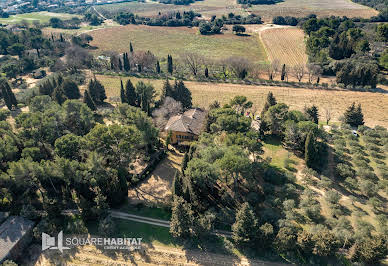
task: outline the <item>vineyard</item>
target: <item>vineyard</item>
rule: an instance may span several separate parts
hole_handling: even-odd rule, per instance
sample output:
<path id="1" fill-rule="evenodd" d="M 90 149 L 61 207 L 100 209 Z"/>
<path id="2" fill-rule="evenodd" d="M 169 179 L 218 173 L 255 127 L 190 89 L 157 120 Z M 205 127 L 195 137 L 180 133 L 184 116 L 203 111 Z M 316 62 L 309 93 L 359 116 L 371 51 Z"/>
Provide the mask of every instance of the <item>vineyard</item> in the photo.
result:
<path id="1" fill-rule="evenodd" d="M 269 61 L 279 60 L 281 64 L 291 65 L 290 66 L 298 64 L 307 64 L 307 56 L 305 52 L 304 35 L 303 31 L 301 29 L 292 27 L 283 27 L 279 28 L 267 29 L 260 31 L 260 36 L 265 47 L 268 57 Z"/>

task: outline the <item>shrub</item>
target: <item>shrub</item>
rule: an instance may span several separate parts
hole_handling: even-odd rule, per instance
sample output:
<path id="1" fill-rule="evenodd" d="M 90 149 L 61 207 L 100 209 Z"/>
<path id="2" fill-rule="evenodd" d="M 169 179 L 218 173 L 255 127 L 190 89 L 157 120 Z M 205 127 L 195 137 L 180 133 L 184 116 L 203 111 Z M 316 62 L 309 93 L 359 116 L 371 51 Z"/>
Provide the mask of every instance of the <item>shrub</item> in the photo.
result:
<path id="1" fill-rule="evenodd" d="M 337 205 L 340 199 L 341 199 L 341 196 L 337 191 L 333 190 L 329 190 L 331 191 L 327 191 L 325 196 L 325 200 L 331 205 Z"/>
<path id="2" fill-rule="evenodd" d="M 10 111 L 7 109 L 0 109 L 0 121 L 5 121 L 10 114 Z"/>
<path id="3" fill-rule="evenodd" d="M 353 169 L 348 165 L 346 164 L 341 163 L 336 166 L 336 170 L 337 174 L 340 178 L 345 179 L 348 177 L 354 177 L 355 173 Z"/>
<path id="4" fill-rule="evenodd" d="M 374 172 L 368 169 L 363 168 L 359 168 L 361 169 L 358 169 L 357 174 L 361 179 L 368 179 L 373 180 L 377 179 L 377 178 Z"/>
<path id="5" fill-rule="evenodd" d="M 376 185 L 372 182 L 368 180 L 361 180 L 359 183 L 359 189 L 364 195 L 369 197 L 373 196 L 377 193 L 377 189 Z"/>

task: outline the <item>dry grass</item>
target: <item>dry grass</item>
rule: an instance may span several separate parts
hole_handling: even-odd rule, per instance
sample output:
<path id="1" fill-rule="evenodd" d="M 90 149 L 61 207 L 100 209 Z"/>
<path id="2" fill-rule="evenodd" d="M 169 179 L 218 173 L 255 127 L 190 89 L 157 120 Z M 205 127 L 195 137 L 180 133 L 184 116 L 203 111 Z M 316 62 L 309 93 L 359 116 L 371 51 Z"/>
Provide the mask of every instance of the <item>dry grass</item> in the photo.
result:
<path id="1" fill-rule="evenodd" d="M 308 106 L 313 104 L 317 105 L 320 111 L 320 119 L 325 120 L 325 109 L 330 109 L 332 113 L 332 121 L 338 121 L 346 108 L 353 102 L 361 103 L 363 109 L 365 121 L 367 125 L 372 126 L 379 125 L 388 127 L 388 95 L 380 93 L 350 91 L 342 90 L 319 90 L 270 86 L 258 86 L 234 84 L 212 83 L 187 81 L 185 84 L 191 90 L 194 104 L 203 107 L 208 107 L 210 103 L 216 100 L 223 104 L 228 102 L 231 98 L 237 95 L 244 95 L 254 103 L 254 108 L 259 111 L 263 108 L 266 96 L 271 90 L 279 102 L 283 102 L 289 105 L 291 109 L 303 110 L 304 106 Z M 118 77 L 106 76 L 97 75 L 97 78 L 103 83 L 107 90 L 107 97 L 118 96 L 120 88 L 120 81 Z M 151 82 L 158 91 L 162 88 L 163 80 L 144 80 Z M 136 83 L 139 79 L 131 78 L 132 82 Z M 123 78 L 124 81 L 128 78 Z"/>
<path id="2" fill-rule="evenodd" d="M 244 56 L 252 59 L 252 61 L 261 62 L 266 60 L 266 54 L 259 38 L 255 35 L 242 37 L 243 36 L 237 36 L 229 32 L 220 35 L 204 36 L 199 34 L 197 28 L 193 28 L 179 27 L 175 28 L 171 27 L 153 27 L 142 25 L 130 25 L 126 26 L 109 28 L 93 31 L 89 33 L 94 39 L 90 44 L 97 47 L 96 53 L 104 51 L 116 51 L 121 53 L 129 51 L 129 43 L 132 42 L 135 50 L 149 50 L 160 57 L 166 57 L 169 53 L 176 57 L 185 52 L 192 52 L 200 54 L 206 58 L 211 59 L 218 59 L 233 56 Z"/>
<path id="3" fill-rule="evenodd" d="M 171 188 L 172 184 L 176 171 L 179 171 L 181 166 L 180 166 L 183 159 L 183 154 L 175 152 L 170 152 L 167 158 L 162 161 L 155 169 L 150 177 L 135 188 L 128 191 L 128 196 L 131 203 L 132 204 L 141 202 L 146 203 L 163 203 L 168 199 L 171 194 Z"/>
<path id="4" fill-rule="evenodd" d="M 304 32 L 300 29 L 296 27 L 284 27 L 282 28 L 271 28 L 260 31 L 260 35 L 269 59 L 271 61 L 275 60 L 275 59 L 279 60 L 281 64 L 291 65 L 302 64 L 306 64 L 308 59 L 305 51 L 304 36 Z"/>

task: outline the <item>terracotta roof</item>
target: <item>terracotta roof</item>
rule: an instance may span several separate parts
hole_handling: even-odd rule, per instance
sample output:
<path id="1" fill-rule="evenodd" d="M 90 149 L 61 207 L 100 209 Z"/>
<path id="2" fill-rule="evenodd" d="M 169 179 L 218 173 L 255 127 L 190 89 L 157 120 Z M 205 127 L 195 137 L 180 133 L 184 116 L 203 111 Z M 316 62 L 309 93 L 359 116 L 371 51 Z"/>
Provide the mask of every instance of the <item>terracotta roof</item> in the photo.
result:
<path id="1" fill-rule="evenodd" d="M 171 117 L 168 122 L 165 128 L 166 131 L 172 130 L 170 131 L 184 132 L 193 134 L 198 135 L 200 134 L 203 127 L 203 123 L 205 119 L 206 115 L 205 111 L 199 108 L 194 108 L 187 111 L 182 114 Z"/>

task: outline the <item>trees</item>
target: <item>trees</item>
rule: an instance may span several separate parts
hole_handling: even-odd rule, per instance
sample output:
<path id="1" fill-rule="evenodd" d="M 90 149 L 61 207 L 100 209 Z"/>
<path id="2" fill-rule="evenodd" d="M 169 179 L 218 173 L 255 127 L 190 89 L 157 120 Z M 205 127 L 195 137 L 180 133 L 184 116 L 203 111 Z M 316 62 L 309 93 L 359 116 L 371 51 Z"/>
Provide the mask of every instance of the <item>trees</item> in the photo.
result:
<path id="1" fill-rule="evenodd" d="M 377 34 L 381 41 L 386 42 L 388 41 L 388 23 L 382 23 L 377 26 Z"/>
<path id="2" fill-rule="evenodd" d="M 355 101 L 354 103 L 353 101 L 352 105 L 347 108 L 344 114 L 344 121 L 345 123 L 350 125 L 353 127 L 357 127 L 364 124 L 363 113 L 362 114 L 361 104 L 360 104 L 356 107 Z"/>
<path id="3" fill-rule="evenodd" d="M 68 79 L 65 79 L 62 84 L 64 95 L 69 99 L 79 99 L 81 95 L 77 84 L 75 82 Z"/>
<path id="4" fill-rule="evenodd" d="M 152 115 L 154 119 L 156 126 L 161 129 L 163 130 L 171 116 L 177 115 L 182 112 L 183 108 L 181 103 L 177 101 L 170 97 L 166 97 L 163 101 L 161 106 L 157 109 L 153 111 Z"/>
<path id="5" fill-rule="evenodd" d="M 174 94 L 173 98 L 179 102 L 181 102 L 184 109 L 188 109 L 192 107 L 192 98 L 190 90 L 187 88 L 182 80 L 177 81 L 179 82 L 175 82 L 174 89 Z"/>
<path id="6" fill-rule="evenodd" d="M 264 105 L 263 109 L 261 113 L 261 117 L 263 118 L 265 113 L 267 112 L 270 107 L 276 105 L 277 103 L 276 99 L 271 91 L 267 94 L 267 96 L 266 101 Z"/>
<path id="7" fill-rule="evenodd" d="M 252 65 L 250 61 L 247 59 L 243 57 L 239 57 L 235 56 L 233 57 L 229 57 L 227 60 L 227 64 L 229 65 L 230 69 L 237 77 L 241 79 L 245 79 L 251 69 Z"/>
<path id="8" fill-rule="evenodd" d="M 306 165 L 310 168 L 314 168 L 317 158 L 316 153 L 315 137 L 313 132 L 311 130 L 307 135 L 306 141 L 305 144 L 305 159 Z"/>
<path id="9" fill-rule="evenodd" d="M 265 114 L 264 119 L 268 125 L 270 130 L 272 134 L 277 135 L 282 135 L 282 134 L 284 127 L 284 122 L 285 122 L 287 118 L 288 110 L 289 109 L 287 105 L 283 103 L 280 103 L 273 106 L 271 106 Z"/>
<path id="10" fill-rule="evenodd" d="M 0 81 L 0 85 L 1 89 L 0 92 L 1 92 L 0 96 L 3 98 L 8 109 L 11 110 L 14 108 L 17 108 L 17 101 L 15 96 L 9 84 L 6 79 L 1 79 Z"/>
<path id="11" fill-rule="evenodd" d="M 93 100 L 90 95 L 89 91 L 87 89 L 84 93 L 83 102 L 84 103 L 93 111 L 97 110 L 97 109 Z"/>
<path id="12" fill-rule="evenodd" d="M 173 60 L 171 55 L 168 55 L 167 60 L 167 69 L 168 73 L 172 74 L 173 72 Z"/>
<path id="13" fill-rule="evenodd" d="M 193 210 L 192 212 L 191 207 L 183 198 L 175 196 L 174 199 L 172 209 L 172 213 L 170 225 L 170 233 L 175 237 L 188 238 L 191 234 L 191 228 L 193 224 Z"/>
<path id="14" fill-rule="evenodd" d="M 195 53 L 189 52 L 185 53 L 182 56 L 183 61 L 190 70 L 194 76 L 197 76 L 197 74 L 204 63 L 204 60 L 202 56 Z"/>
<path id="15" fill-rule="evenodd" d="M 305 65 L 303 64 L 298 64 L 296 65 L 292 68 L 292 74 L 293 74 L 295 78 L 297 78 L 300 83 L 303 78 L 305 74 Z"/>
<path id="16" fill-rule="evenodd" d="M 245 114 L 245 110 L 252 107 L 253 103 L 251 101 L 247 101 L 247 98 L 244 96 L 236 96 L 230 101 L 230 105 L 240 114 L 243 115 Z"/>
<path id="17" fill-rule="evenodd" d="M 104 86 L 95 78 L 90 80 L 87 90 L 88 90 L 91 97 L 94 103 L 100 105 L 98 104 L 102 104 L 107 97 L 106 98 L 106 94 Z"/>
<path id="18" fill-rule="evenodd" d="M 244 33 L 246 30 L 244 26 L 240 25 L 234 25 L 232 29 L 233 33 L 234 31 L 236 35 L 240 35 Z"/>
<path id="19" fill-rule="evenodd" d="M 315 124 L 319 124 L 318 123 L 319 116 L 318 109 L 315 105 L 310 106 L 312 107 L 306 107 L 304 108 L 304 112 L 306 116 L 307 119 L 315 123 Z"/>
<path id="20" fill-rule="evenodd" d="M 255 240 L 258 228 L 258 222 L 253 210 L 248 203 L 244 203 L 238 211 L 236 215 L 236 220 L 232 227 L 232 233 L 233 239 L 237 245 L 242 246 L 250 244 Z"/>
<path id="21" fill-rule="evenodd" d="M 375 236 L 367 238 L 361 240 L 361 241 L 356 242 L 355 247 L 356 250 L 354 258 L 360 260 L 369 265 L 377 265 L 382 258 L 383 260 L 386 256 L 387 250 L 387 240 L 385 239 L 381 236 Z"/>
<path id="22" fill-rule="evenodd" d="M 128 79 L 125 86 L 124 96 L 123 94 L 124 99 L 123 103 L 127 103 L 132 106 L 140 106 L 140 101 L 139 103 L 138 95 L 135 88 L 132 83 L 130 79 Z"/>
<path id="23" fill-rule="evenodd" d="M 143 111 L 150 115 L 151 107 L 151 105 L 154 101 L 155 95 L 156 93 L 154 87 L 149 83 L 147 84 L 141 81 L 139 81 L 136 85 L 135 91 L 138 98 L 138 105 L 141 107 L 142 111 Z"/>

